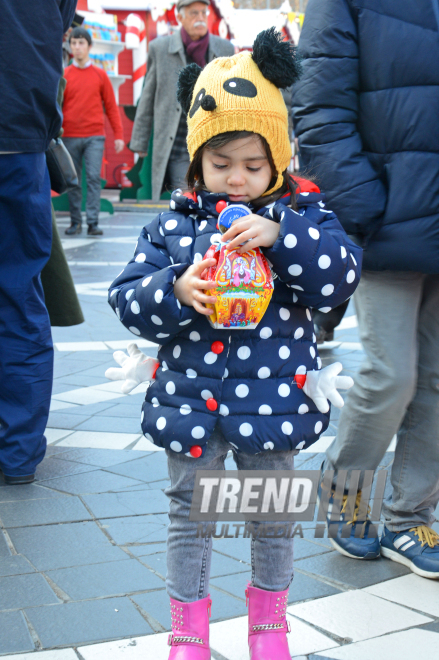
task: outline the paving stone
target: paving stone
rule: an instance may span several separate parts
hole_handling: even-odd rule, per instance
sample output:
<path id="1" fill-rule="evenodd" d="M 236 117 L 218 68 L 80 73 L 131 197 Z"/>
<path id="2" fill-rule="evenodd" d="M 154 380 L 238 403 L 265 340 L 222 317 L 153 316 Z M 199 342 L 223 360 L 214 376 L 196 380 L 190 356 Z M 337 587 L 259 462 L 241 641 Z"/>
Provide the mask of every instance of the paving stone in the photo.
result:
<path id="1" fill-rule="evenodd" d="M 6 528 L 23 527 L 38 525 L 43 525 L 57 523 L 73 522 L 93 519 L 78 497 L 76 497 L 65 498 L 14 502 L 0 504 L 0 516 Z"/>
<path id="2" fill-rule="evenodd" d="M 331 585 L 303 574 L 296 570 L 290 587 L 288 601 L 290 603 L 323 597 L 332 595 L 340 592 L 340 590 Z M 300 565 L 297 563 L 296 568 Z"/>
<path id="3" fill-rule="evenodd" d="M 148 483 L 144 483 L 140 486 L 134 486 L 122 489 L 118 492 L 135 492 L 140 490 L 144 490 L 145 488 L 153 490 L 159 489 L 162 490 L 170 486 L 170 479 L 165 479 L 167 480 L 152 481 Z"/>
<path id="4" fill-rule="evenodd" d="M 131 418 L 133 415 L 133 405 L 126 404 L 124 400 L 124 403 L 119 403 L 114 405 L 106 411 L 98 412 L 96 416 L 100 416 L 104 415 L 110 417 L 114 417 Z M 140 410 L 138 416 L 140 421 L 140 415 L 141 413 Z"/>
<path id="5" fill-rule="evenodd" d="M 233 558 L 224 556 L 224 555 L 214 551 L 212 552 L 211 571 L 211 577 L 216 577 L 245 572 L 248 572 L 248 564 L 240 561 Z"/>
<path id="6" fill-rule="evenodd" d="M 334 551 L 332 546 L 328 547 L 320 546 L 301 538 L 295 537 L 293 545 L 293 552 L 295 560 L 322 554 L 328 552 Z"/>
<path id="7" fill-rule="evenodd" d="M 111 410 L 114 406 L 114 402 L 110 400 L 83 406 L 79 405 L 68 409 L 68 413 L 72 415 L 78 415 L 83 416 L 86 414 L 91 417 L 98 414 L 102 412 L 104 415 L 106 410 L 107 411 Z"/>
<path id="8" fill-rule="evenodd" d="M 169 500 L 162 490 L 145 489 L 144 491 L 110 493 L 87 495 L 83 496 L 84 501 L 94 514 L 96 518 L 122 517 L 136 514 L 167 513 L 169 506 Z"/>
<path id="9" fill-rule="evenodd" d="M 21 555 L 12 555 L 8 557 L 0 557 L 0 577 L 19 575 L 30 573 L 34 573 L 36 571 L 27 560 L 26 558 Z"/>
<path id="10" fill-rule="evenodd" d="M 238 538 L 240 537 L 231 539 L 226 538 L 220 539 L 213 539 L 213 549 L 221 553 L 250 564 L 251 560 L 251 538 Z M 233 533 L 233 528 L 230 528 L 230 533 Z"/>
<path id="11" fill-rule="evenodd" d="M 55 489 L 58 491 L 74 494 L 97 493 L 116 491 L 124 487 L 141 484 L 140 482 L 120 475 L 101 470 L 95 470 L 86 473 L 44 481 L 44 485 L 48 488 Z"/>
<path id="12" fill-rule="evenodd" d="M 222 592 L 215 588 L 215 586 L 211 585 L 210 592 L 212 600 L 212 615 L 210 621 L 212 622 L 242 616 L 247 614 L 247 609 L 244 601 L 240 601 Z"/>
<path id="13" fill-rule="evenodd" d="M 90 471 L 94 469 L 92 466 L 83 465 L 73 462 L 67 460 L 61 459 L 61 455 L 58 455 L 58 460 L 54 458 L 46 458 L 36 467 L 36 482 L 42 482 L 51 479 L 55 479 L 66 476 Z"/>
<path id="14" fill-rule="evenodd" d="M 46 572 L 48 576 L 73 600 L 83 600 L 108 596 L 122 596 L 131 593 L 163 588 L 163 581 L 135 559 L 131 559 L 127 557 L 127 561 L 114 562 L 75 567 Z"/>
<path id="15" fill-rule="evenodd" d="M 61 447 L 54 445 L 47 445 L 45 456 L 45 459 L 55 457 L 64 453 L 70 450 L 68 448 L 61 446 Z"/>
<path id="16" fill-rule="evenodd" d="M 135 479 L 145 481 L 155 481 L 169 478 L 168 472 L 166 455 L 162 452 L 155 452 L 146 457 L 118 466 L 116 465 L 109 468 L 109 471 Z"/>
<path id="17" fill-rule="evenodd" d="M 35 574 L 19 575 L 0 578 L 0 610 L 15 609 L 51 604 L 60 602 L 42 575 L 34 573 Z"/>
<path id="18" fill-rule="evenodd" d="M 132 450 L 85 448 L 59 447 L 59 449 L 63 449 L 67 453 L 60 456 L 60 460 L 67 460 L 97 467 L 106 468 L 115 465 L 119 465 L 149 455 L 151 452 L 137 452 L 133 453 Z M 146 488 L 143 483 L 140 488 Z"/>
<path id="19" fill-rule="evenodd" d="M 411 571 L 403 565 L 383 559 L 379 559 L 372 561 L 363 562 L 343 556 L 339 552 L 335 552 L 309 558 L 297 560 L 295 568 L 327 578 L 333 579 L 348 586 L 360 588 L 364 587 L 407 574 Z"/>
<path id="20" fill-rule="evenodd" d="M 165 589 L 152 592 L 145 594 L 139 594 L 131 596 L 131 600 L 141 607 L 143 611 L 152 617 L 157 621 L 167 630 L 171 630 L 170 603 L 170 599 Z"/>
<path id="21" fill-rule="evenodd" d="M 70 496 L 65 494 L 56 492 L 39 486 L 35 484 L 30 485 L 8 486 L 0 489 L 0 503 L 7 502 L 27 501 L 53 498 L 54 499 L 63 499 Z"/>
<path id="22" fill-rule="evenodd" d="M 220 577 L 211 578 L 210 585 L 214 586 L 233 595 L 238 598 L 245 600 L 245 590 L 249 581 L 251 580 L 251 571 L 247 566 L 247 571 L 242 573 Z"/>
<path id="23" fill-rule="evenodd" d="M 47 426 L 51 428 L 68 429 L 74 429 L 80 424 L 90 418 L 90 415 L 85 410 L 86 407 L 82 407 L 82 414 L 77 413 L 75 414 L 60 411 L 52 412 L 49 415 Z"/>
<path id="24" fill-rule="evenodd" d="M 76 427 L 76 430 L 97 431 L 112 433 L 132 433 L 141 434 L 140 416 L 136 416 L 135 418 L 132 416 L 124 418 L 120 417 L 101 416 L 91 417 Z"/>
<path id="25" fill-rule="evenodd" d="M 124 545 L 132 543 L 145 543 L 151 541 L 165 541 L 167 536 L 167 527 L 155 514 L 150 515 L 130 516 L 130 517 L 111 519 L 101 519 L 101 523 L 108 533 L 118 545 Z"/>
<path id="26" fill-rule="evenodd" d="M 166 553 L 157 553 L 155 554 L 151 554 L 147 556 L 140 557 L 138 560 L 152 569 L 158 574 L 164 578 L 166 578 L 167 570 L 167 558 Z"/>
<path id="27" fill-rule="evenodd" d="M 50 651 L 38 651 L 38 660 L 78 660 L 78 657 L 73 649 L 58 649 Z M 24 654 L 3 656 L 2 660 L 29 660 L 29 654 Z"/>
<path id="28" fill-rule="evenodd" d="M 126 637 L 151 634 L 153 630 L 136 609 L 128 598 L 110 598 L 98 600 L 64 604 L 52 607 L 35 608 L 26 610 L 26 614 L 34 627 L 45 649 L 60 646 L 76 646 L 82 643 L 98 642 Z"/>
<path id="29" fill-rule="evenodd" d="M 0 563 L 3 558 L 8 558 L 11 554 L 5 538 L 1 530 L 0 531 Z"/>
<path id="30" fill-rule="evenodd" d="M 11 529 L 9 533 L 12 541 L 18 553 L 25 555 L 38 570 L 45 570 L 113 561 L 127 560 L 127 555 L 121 549 L 112 545 L 105 535 L 94 522 L 82 522 L 24 528 Z"/>
<path id="31" fill-rule="evenodd" d="M 0 654 L 26 652 L 34 651 L 35 648 L 29 633 L 23 614 L 20 612 L 0 612 Z"/>
<path id="32" fill-rule="evenodd" d="M 134 546 L 133 545 L 127 546 L 127 550 L 134 555 L 140 557 L 144 557 L 157 554 L 166 552 L 167 545 L 165 541 L 160 543 L 151 543 L 142 545 Z"/>

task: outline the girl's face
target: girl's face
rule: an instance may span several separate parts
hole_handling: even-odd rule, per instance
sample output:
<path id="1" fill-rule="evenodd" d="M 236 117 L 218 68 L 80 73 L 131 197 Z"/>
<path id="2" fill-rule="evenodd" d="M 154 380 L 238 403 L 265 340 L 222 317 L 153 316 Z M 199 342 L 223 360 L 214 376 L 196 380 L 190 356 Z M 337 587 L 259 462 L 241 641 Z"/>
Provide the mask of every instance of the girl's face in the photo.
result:
<path id="1" fill-rule="evenodd" d="M 255 135 L 235 140 L 216 150 L 204 149 L 202 156 L 202 165 L 203 177 L 206 188 L 212 193 L 226 193 L 231 201 L 236 203 L 249 202 L 258 198 L 266 191 L 273 176 L 268 158 L 259 135 Z"/>

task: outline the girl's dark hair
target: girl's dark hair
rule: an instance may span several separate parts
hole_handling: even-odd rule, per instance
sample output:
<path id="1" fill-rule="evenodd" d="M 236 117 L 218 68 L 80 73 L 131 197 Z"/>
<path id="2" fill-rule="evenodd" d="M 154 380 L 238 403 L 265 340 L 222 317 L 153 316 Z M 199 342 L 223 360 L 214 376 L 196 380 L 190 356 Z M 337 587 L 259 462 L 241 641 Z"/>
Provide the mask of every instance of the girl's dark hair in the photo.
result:
<path id="1" fill-rule="evenodd" d="M 267 189 L 270 189 L 275 183 L 277 178 L 277 174 L 269 146 L 265 138 L 258 134 L 246 131 L 233 131 L 220 134 L 213 137 L 198 148 L 190 165 L 186 176 L 189 189 L 192 191 L 207 190 L 204 182 L 202 168 L 202 154 L 205 149 L 214 150 L 220 149 L 235 140 L 253 136 L 259 137 L 261 141 L 270 165 L 273 176 L 269 184 Z M 290 193 L 290 203 L 291 208 L 296 209 L 296 192 L 297 184 L 286 169 L 283 173 L 283 186 L 268 196 L 262 196 L 255 200 L 252 200 L 252 205 L 257 209 L 267 205 L 275 201 L 287 193 Z"/>

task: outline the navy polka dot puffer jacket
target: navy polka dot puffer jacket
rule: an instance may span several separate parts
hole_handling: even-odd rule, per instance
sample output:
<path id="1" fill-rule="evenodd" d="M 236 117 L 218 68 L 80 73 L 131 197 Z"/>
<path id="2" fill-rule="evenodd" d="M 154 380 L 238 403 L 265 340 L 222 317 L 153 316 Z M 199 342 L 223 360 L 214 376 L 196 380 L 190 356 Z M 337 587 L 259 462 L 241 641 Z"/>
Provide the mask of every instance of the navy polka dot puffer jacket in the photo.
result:
<path id="1" fill-rule="evenodd" d="M 334 214 L 325 208 L 323 195 L 316 193 L 298 194 L 298 212 L 288 207 L 289 195 L 256 212 L 280 223 L 279 237 L 271 249 L 262 248 L 272 267 L 275 279 L 272 299 L 259 325 L 253 330 L 228 330 L 212 328 L 207 319 L 192 308 L 180 304 L 174 295 L 173 284 L 191 264 L 202 259 L 211 244 L 219 239 L 216 205 L 219 200 L 228 200 L 227 195 L 200 192 L 196 201 L 174 191 L 170 204 L 170 210 L 161 214 L 142 230 L 132 259 L 109 288 L 109 302 L 122 322 L 133 334 L 159 344 L 158 358 L 160 364 L 154 380 L 147 391 L 141 417 L 143 434 L 158 446 L 187 454 L 194 445 L 200 446 L 203 452 L 217 422 L 224 436 L 236 450 L 253 454 L 269 450 L 288 450 L 310 446 L 328 426 L 330 413 L 320 414 L 312 400 L 293 382 L 294 374 L 321 368 L 313 328 L 311 307 L 329 311 L 352 295 L 359 281 L 363 250 L 350 241 Z"/>

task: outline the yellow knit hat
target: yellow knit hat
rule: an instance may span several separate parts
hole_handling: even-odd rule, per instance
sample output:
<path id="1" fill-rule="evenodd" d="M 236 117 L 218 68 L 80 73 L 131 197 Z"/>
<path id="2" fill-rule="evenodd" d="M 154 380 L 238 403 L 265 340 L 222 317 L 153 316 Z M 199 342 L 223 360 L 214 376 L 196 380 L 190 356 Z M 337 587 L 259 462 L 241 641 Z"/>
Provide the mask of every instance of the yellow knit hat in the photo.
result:
<path id="1" fill-rule="evenodd" d="M 215 59 L 202 70 L 195 64 L 188 65 L 180 74 L 178 96 L 183 108 L 187 113 L 188 131 L 187 144 L 191 161 L 199 148 L 214 136 L 231 131 L 249 131 L 263 136 L 267 141 L 277 173 L 277 179 L 273 187 L 263 194 L 267 195 L 278 189 L 283 183 L 283 173 L 291 161 L 291 148 L 288 130 L 288 113 L 279 87 L 287 87 L 297 80 L 299 73 L 294 47 L 283 41 L 281 35 L 272 28 L 259 34 L 253 47 L 253 53 L 246 51 L 234 55 Z"/>

